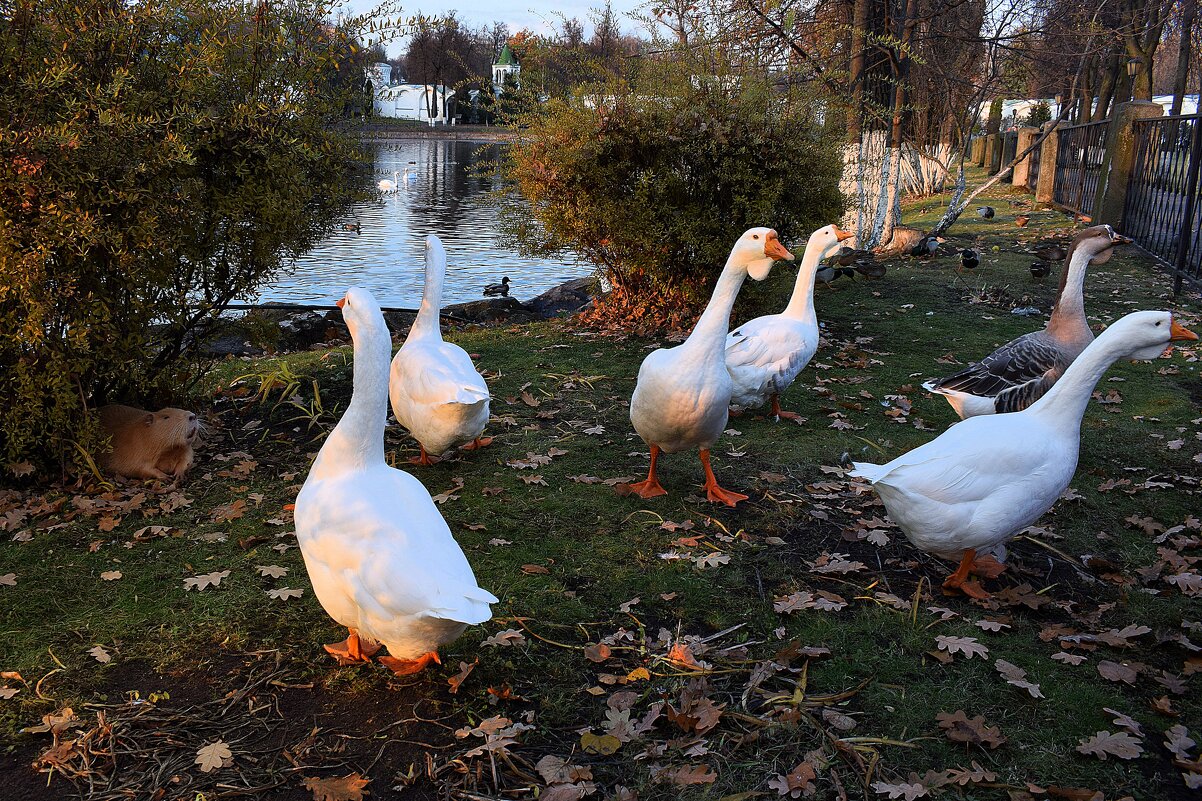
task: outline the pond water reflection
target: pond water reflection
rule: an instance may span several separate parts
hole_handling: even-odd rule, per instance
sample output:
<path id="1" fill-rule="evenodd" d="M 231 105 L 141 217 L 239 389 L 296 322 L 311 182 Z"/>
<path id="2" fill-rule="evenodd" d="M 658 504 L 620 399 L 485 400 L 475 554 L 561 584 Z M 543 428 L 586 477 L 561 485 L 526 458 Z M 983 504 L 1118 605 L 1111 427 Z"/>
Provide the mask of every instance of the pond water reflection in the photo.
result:
<path id="1" fill-rule="evenodd" d="M 369 144 L 375 151 L 373 182 L 401 173 L 398 190 L 358 205 L 346 223 L 359 226 L 358 231 L 340 230 L 296 261 L 294 267 L 260 292 L 257 300 L 331 305 L 352 285 L 370 289 L 384 307 L 417 308 L 422 294 L 424 237 L 432 233 L 441 237 L 449 256 L 443 304 L 481 299 L 483 286 L 511 278 L 511 295 L 526 300 L 566 280 L 588 274 L 589 268 L 569 260 L 526 259 L 502 244 L 498 237 L 498 210 L 488 193 L 499 185 L 499 179 L 474 175 L 473 166 L 497 159 L 504 145 L 464 141 L 413 139 Z M 405 169 L 411 170 L 413 180 L 405 181 Z"/>

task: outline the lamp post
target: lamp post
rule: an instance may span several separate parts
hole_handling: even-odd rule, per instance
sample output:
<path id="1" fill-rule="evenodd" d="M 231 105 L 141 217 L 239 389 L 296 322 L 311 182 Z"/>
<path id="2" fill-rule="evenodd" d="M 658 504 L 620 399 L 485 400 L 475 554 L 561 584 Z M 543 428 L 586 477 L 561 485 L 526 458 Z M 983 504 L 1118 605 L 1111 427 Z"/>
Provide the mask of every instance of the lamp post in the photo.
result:
<path id="1" fill-rule="evenodd" d="M 1144 60 L 1140 57 L 1132 57 L 1127 61 L 1126 65 L 1132 91 L 1132 98 L 1135 97 L 1138 91 L 1136 87 L 1136 82 L 1144 66 Z"/>

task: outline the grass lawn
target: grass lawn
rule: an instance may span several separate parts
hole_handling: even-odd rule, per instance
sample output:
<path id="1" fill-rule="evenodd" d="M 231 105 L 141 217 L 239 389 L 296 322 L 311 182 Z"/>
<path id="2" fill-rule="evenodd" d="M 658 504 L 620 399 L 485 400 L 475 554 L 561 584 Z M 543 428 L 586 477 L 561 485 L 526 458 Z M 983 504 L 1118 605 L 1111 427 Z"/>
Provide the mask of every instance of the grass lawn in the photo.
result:
<path id="1" fill-rule="evenodd" d="M 644 475 L 648 456 L 626 415 L 637 367 L 655 341 L 605 338 L 558 323 L 449 332 L 486 369 L 493 395 L 492 447 L 413 471 L 436 498 L 483 586 L 501 598 L 492 620 L 444 650 L 442 666 L 402 681 L 378 665 L 338 668 L 320 647 L 343 637 L 311 594 L 289 512 L 313 455 L 350 396 L 350 347 L 220 364 L 200 400 L 210 434 L 184 486 L 15 487 L 0 492 L 0 728 L 4 736 L 0 796 L 15 798 L 321 798 L 321 780 L 343 779 L 328 797 L 355 799 L 360 778 L 373 798 L 546 799 L 774 798 L 811 792 L 815 798 L 1168 799 L 1192 797 L 1181 775 L 1199 756 L 1179 728 L 1202 733 L 1199 582 L 1202 452 L 1201 348 L 1178 348 L 1169 359 L 1112 368 L 1086 413 L 1080 465 L 1070 494 L 1011 548 L 1012 569 L 991 583 L 992 602 L 943 596 L 938 585 L 953 567 L 911 548 L 868 489 L 842 476 L 841 455 L 881 462 L 932 438 L 956 420 L 946 401 L 921 391 L 922 378 L 945 374 L 1043 321 L 1010 314 L 1012 305 L 1050 308 L 1057 278 L 1031 279 L 1029 242 L 1070 232 L 1070 217 L 1038 210 L 1026 230 L 1016 228 L 1002 191 L 992 193 L 996 220 L 967 215 L 951 231 L 956 245 L 976 244 L 984 253 L 979 270 L 958 276 L 955 257 L 890 263 L 887 277 L 819 287 L 816 302 L 825 343 L 782 405 L 805 416 L 801 423 L 736 417 L 713 453 L 722 485 L 752 496 L 735 510 L 704 502 L 696 456 L 679 454 L 660 461 L 667 498 L 619 498 L 611 483 Z M 1087 310 L 1099 328 L 1130 310 L 1171 307 L 1170 281 L 1129 247 L 1087 278 Z M 784 305 L 793 274 L 781 268 L 765 285 L 748 285 L 735 317 Z M 415 442 L 391 425 L 386 450 L 398 462 L 416 453 Z M 1077 749 L 1098 732 L 1113 753 L 1104 760 Z M 1197 325 L 1197 296 L 1182 299 L 1181 321 Z M 921 226 L 939 213 L 909 206 L 906 222 Z M 56 732 L 34 731 L 45 715 Z"/>

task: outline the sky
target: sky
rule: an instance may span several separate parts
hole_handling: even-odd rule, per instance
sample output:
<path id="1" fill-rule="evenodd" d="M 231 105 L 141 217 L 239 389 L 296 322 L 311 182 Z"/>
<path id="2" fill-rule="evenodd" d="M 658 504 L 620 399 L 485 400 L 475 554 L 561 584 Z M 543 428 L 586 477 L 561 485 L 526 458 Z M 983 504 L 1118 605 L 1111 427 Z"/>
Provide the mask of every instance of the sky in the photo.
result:
<path id="1" fill-rule="evenodd" d="M 497 21 L 505 22 L 514 33 L 526 27 L 537 33 L 549 33 L 552 28 L 551 22 L 556 20 L 555 12 L 561 12 L 570 18 L 575 17 L 584 22 L 586 35 L 592 33 L 588 15 L 590 8 L 603 4 L 604 0 L 409 0 L 402 0 L 404 14 L 440 15 L 455 10 L 459 18 L 474 28 Z M 637 26 L 624 15 L 643 4 L 644 0 L 612 0 L 612 7 L 622 22 L 623 32 L 634 33 Z M 377 0 L 347 0 L 346 7 L 354 13 L 364 13 L 375 7 Z M 400 55 L 404 44 L 395 42 L 388 46 L 389 56 Z"/>

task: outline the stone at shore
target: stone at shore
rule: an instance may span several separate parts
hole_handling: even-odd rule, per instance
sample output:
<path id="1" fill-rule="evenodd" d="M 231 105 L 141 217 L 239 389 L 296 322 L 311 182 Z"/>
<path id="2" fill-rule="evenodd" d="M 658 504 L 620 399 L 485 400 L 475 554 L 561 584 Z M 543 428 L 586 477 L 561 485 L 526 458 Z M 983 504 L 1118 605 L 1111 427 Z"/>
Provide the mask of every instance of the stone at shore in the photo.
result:
<path id="1" fill-rule="evenodd" d="M 574 314 L 590 304 L 594 298 L 593 290 L 596 285 L 596 280 L 590 276 L 571 280 L 552 288 L 527 302 L 526 306 L 532 309 L 543 318 L 549 318 L 565 314 Z"/>
<path id="2" fill-rule="evenodd" d="M 222 318 L 198 338 L 203 342 L 198 349 L 203 356 L 256 356 L 266 352 L 307 350 L 319 344 L 345 341 L 350 337 L 340 311 L 295 311 L 268 303 L 237 319 Z M 513 297 L 489 298 L 444 306 L 442 312 L 450 318 L 474 324 L 523 323 L 572 314 L 588 306 L 593 300 L 594 278 L 580 278 L 563 283 L 524 303 Z M 403 341 L 413 320 L 413 314 L 408 312 L 385 312 L 385 320 L 396 339 Z"/>

